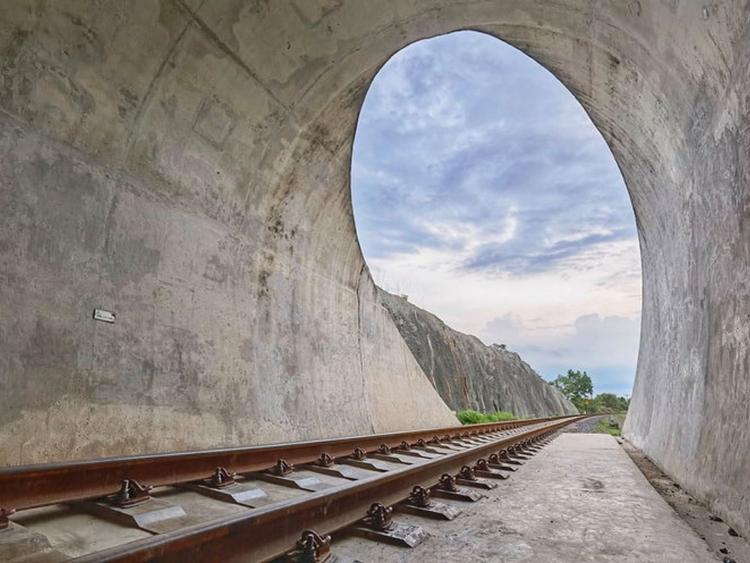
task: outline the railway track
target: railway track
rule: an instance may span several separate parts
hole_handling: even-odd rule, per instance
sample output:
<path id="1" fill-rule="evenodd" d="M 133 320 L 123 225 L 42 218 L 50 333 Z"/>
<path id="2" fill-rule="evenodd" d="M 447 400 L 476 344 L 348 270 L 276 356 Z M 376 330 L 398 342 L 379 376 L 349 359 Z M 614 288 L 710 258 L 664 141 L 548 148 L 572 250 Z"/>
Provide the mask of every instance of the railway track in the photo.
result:
<path id="1" fill-rule="evenodd" d="M 263 446 L 113 458 L 76 462 L 0 469 L 0 561 L 50 562 L 63 561 L 267 561 L 271 560 L 320 561 L 330 560 L 330 534 L 357 534 L 375 540 L 413 547 L 425 538 L 419 526 L 399 524 L 397 513 L 408 512 L 429 518 L 451 519 L 457 514 L 456 501 L 469 503 L 480 499 L 483 491 L 509 476 L 555 432 L 581 416 L 536 419 Z"/>

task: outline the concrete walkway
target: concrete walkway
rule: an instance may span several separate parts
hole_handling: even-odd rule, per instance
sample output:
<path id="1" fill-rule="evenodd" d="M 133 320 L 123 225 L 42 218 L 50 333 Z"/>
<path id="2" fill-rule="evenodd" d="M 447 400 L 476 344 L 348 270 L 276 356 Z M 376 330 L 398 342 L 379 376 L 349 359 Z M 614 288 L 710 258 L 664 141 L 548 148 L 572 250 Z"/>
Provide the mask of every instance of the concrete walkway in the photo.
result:
<path id="1" fill-rule="evenodd" d="M 421 525 L 432 537 L 414 549 L 399 548 L 355 538 L 334 542 L 335 553 L 344 560 L 379 561 L 429 561 L 452 562 L 481 561 L 546 563 L 567 562 L 667 562 L 692 563 L 717 561 L 704 542 L 677 515 L 651 486 L 612 436 L 598 434 L 562 434 L 543 450 L 478 503 L 459 503 L 464 512 L 452 522 L 439 522 L 403 514 L 397 514 L 397 521 Z"/>

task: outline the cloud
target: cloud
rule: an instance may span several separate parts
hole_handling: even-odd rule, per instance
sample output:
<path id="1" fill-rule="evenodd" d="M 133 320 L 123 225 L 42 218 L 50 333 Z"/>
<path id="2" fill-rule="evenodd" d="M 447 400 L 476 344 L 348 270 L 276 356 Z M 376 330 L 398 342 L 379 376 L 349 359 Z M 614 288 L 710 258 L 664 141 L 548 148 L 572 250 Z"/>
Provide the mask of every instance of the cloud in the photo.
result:
<path id="1" fill-rule="evenodd" d="M 635 223 L 626 188 L 608 147 L 579 104 L 558 80 L 527 56 L 495 38 L 476 32 L 459 32 L 415 43 L 395 55 L 379 72 L 369 90 L 360 117 L 353 151 L 352 194 L 358 237 L 376 281 L 385 288 L 410 294 L 410 298 L 461 331 L 494 337 L 523 335 L 517 343 L 507 337 L 506 343 L 518 347 L 544 375 L 556 375 L 555 371 L 589 363 L 619 386 L 633 375 L 638 342 L 629 331 L 623 345 L 622 363 L 609 363 L 589 346 L 595 336 L 587 330 L 587 315 L 598 315 L 598 329 L 616 335 L 617 318 L 629 319 L 631 329 L 640 310 L 640 263 Z M 597 342 L 595 348 L 606 349 L 605 343 Z"/>
<path id="2" fill-rule="evenodd" d="M 585 234 L 568 239 L 557 240 L 533 252 L 526 250 L 523 242 L 510 245 L 487 244 L 482 246 L 470 259 L 465 262 L 465 266 L 470 269 L 485 269 L 489 268 L 516 273 L 534 273 L 547 270 L 563 261 L 579 255 L 585 250 L 606 242 L 631 239 L 632 235 L 628 229 L 619 229 L 614 231 Z"/>
<path id="3" fill-rule="evenodd" d="M 522 53 L 490 36 L 474 32 L 461 32 L 413 44 L 393 57 L 378 74 L 366 98 L 355 141 L 352 186 L 359 235 L 366 255 L 381 257 L 425 247 L 472 251 L 459 267 L 520 275 L 552 269 L 561 261 L 603 242 L 635 238 L 635 227 L 625 187 L 607 146 L 575 99 L 558 80 Z M 475 225 L 475 238 L 458 248 L 452 233 L 458 223 Z M 495 237 L 513 207 L 517 223 L 513 238 Z"/>
<path id="4" fill-rule="evenodd" d="M 546 325 L 542 319 L 526 323 L 519 317 L 512 314 L 504 314 L 488 322 L 481 335 L 485 341 L 505 344 L 511 349 L 519 353 L 546 378 L 551 379 L 570 369 L 579 369 L 587 371 L 594 381 L 595 392 L 615 392 L 619 394 L 629 394 L 632 388 L 640 333 L 640 317 L 608 316 L 589 314 L 577 317 L 571 325 Z"/>

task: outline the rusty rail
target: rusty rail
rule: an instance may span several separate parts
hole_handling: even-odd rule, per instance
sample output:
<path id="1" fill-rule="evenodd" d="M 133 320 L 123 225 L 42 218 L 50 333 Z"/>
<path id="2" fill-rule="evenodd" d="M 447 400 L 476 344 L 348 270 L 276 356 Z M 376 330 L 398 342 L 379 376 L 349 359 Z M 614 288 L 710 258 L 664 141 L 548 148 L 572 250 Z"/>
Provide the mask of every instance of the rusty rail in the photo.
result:
<path id="1" fill-rule="evenodd" d="M 204 478 L 218 467 L 226 467 L 237 473 L 245 473 L 262 471 L 274 465 L 280 457 L 295 465 L 313 462 L 324 452 L 335 458 L 350 454 L 355 447 L 372 452 L 384 443 L 395 447 L 402 441 L 427 440 L 434 436 L 443 437 L 465 432 L 474 433 L 514 428 L 567 417 L 553 417 L 422 430 L 258 446 L 105 458 L 84 461 L 12 467 L 0 470 L 0 507 L 17 510 L 107 495 L 117 491 L 124 479 L 132 479 L 154 486 L 186 483 Z"/>
<path id="2" fill-rule="evenodd" d="M 549 434 L 582 417 L 562 417 L 550 420 L 544 426 L 441 457 L 417 466 L 409 466 L 331 489 L 325 490 L 269 507 L 255 510 L 248 514 L 227 517 L 208 523 L 122 545 L 77 559 L 82 563 L 111 561 L 126 562 L 199 560 L 209 562 L 229 561 L 237 559 L 249 561 L 267 561 L 287 553 L 299 538 L 302 530 L 313 529 L 322 534 L 329 534 L 349 526 L 362 519 L 373 502 L 392 505 L 406 498 L 415 485 L 432 486 L 446 473 L 455 473 L 464 465 L 472 463 L 482 456 L 530 439 Z M 539 424 L 539 419 L 530 424 Z"/>
<path id="3" fill-rule="evenodd" d="M 350 526 L 361 520 L 374 503 L 390 506 L 405 500 L 416 486 L 428 488 L 436 485 L 446 474 L 453 475 L 491 454 L 548 434 L 583 417 L 567 416 L 382 434 L 262 446 L 123 457 L 76 462 L 10 468 L 0 471 L 0 509 L 21 509 L 100 497 L 128 489 L 128 483 L 152 485 L 177 485 L 203 480 L 221 469 L 231 481 L 234 473 L 249 476 L 289 466 L 310 464 L 321 458 L 351 458 L 354 450 L 364 453 L 418 443 L 422 440 L 440 444 L 463 444 L 463 449 L 449 448 L 437 457 L 412 465 L 407 465 L 238 514 L 228 516 L 94 552 L 75 560 L 83 562 L 116 561 L 227 561 L 234 560 L 267 561 L 289 552 L 304 530 L 314 530 L 324 536 Z M 140 500 L 126 495 L 129 504 Z M 496 433 L 515 429 L 515 433 Z"/>

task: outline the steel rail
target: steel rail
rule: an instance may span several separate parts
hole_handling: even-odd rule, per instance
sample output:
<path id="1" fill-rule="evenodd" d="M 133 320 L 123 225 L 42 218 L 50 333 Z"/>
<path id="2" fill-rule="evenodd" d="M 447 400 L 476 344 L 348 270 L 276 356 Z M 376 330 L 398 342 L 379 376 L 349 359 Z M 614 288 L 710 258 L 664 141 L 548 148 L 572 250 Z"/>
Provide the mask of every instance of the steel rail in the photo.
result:
<path id="1" fill-rule="evenodd" d="M 140 562 L 151 561 L 180 562 L 188 560 L 211 562 L 239 560 L 248 561 L 267 561 L 282 555 L 294 546 L 304 529 L 314 529 L 322 534 L 329 534 L 353 524 L 363 518 L 370 505 L 376 501 L 389 506 L 405 500 L 414 485 L 433 486 L 443 473 L 455 473 L 464 465 L 471 464 L 480 457 L 529 439 L 548 434 L 582 417 L 567 417 L 542 423 L 532 429 L 439 457 L 418 465 L 405 466 L 385 473 L 238 515 L 232 515 L 210 522 L 124 544 L 75 559 L 80 563 L 109 562 Z"/>
<path id="2" fill-rule="evenodd" d="M 442 437 L 466 433 L 473 434 L 520 427 L 544 422 L 572 418 L 568 416 L 500 422 L 380 434 L 257 446 L 104 458 L 82 461 L 10 467 L 0 470 L 0 508 L 18 510 L 103 496 L 117 491 L 124 479 L 133 479 L 151 486 L 180 484 L 202 479 L 211 475 L 217 467 L 224 467 L 234 472 L 243 473 L 262 471 L 272 467 L 280 457 L 295 465 L 313 462 L 324 452 L 335 458 L 350 455 L 356 446 L 370 453 L 384 443 L 392 447 L 399 445 L 401 441 L 414 442 L 420 439 L 428 440 L 434 436 Z"/>

